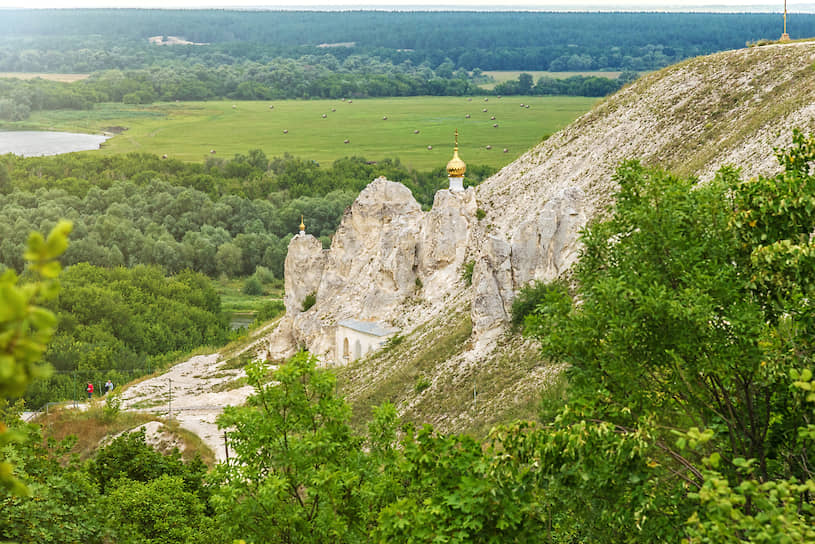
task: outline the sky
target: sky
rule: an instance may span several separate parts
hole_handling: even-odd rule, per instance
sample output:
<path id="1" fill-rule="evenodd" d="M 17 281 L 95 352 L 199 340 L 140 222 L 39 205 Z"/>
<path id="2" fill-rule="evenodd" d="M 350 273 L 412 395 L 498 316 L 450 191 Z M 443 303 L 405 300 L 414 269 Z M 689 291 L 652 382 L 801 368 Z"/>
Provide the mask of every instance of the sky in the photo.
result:
<path id="1" fill-rule="evenodd" d="M 764 0 L 583 0 L 387 0 L 184 0 L 0 0 L 0 8 L 20 7 L 29 8 L 89 8 L 108 7 L 131 8 L 243 8 L 298 9 L 450 9 L 503 10 L 511 9 L 534 10 L 644 10 L 664 11 L 668 10 L 717 11 L 783 11 L 783 0 L 772 1 Z M 815 0 L 788 0 L 788 10 L 794 12 L 815 12 Z"/>

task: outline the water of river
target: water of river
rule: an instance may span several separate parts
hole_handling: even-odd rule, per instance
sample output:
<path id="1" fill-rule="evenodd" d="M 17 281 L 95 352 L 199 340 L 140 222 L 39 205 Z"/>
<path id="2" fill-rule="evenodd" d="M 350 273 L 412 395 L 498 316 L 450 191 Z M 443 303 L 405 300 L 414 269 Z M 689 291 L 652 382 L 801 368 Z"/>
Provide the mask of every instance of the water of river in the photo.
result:
<path id="1" fill-rule="evenodd" d="M 26 157 L 35 156 L 54 155 L 79 151 L 99 149 L 100 145 L 110 137 L 104 135 L 41 131 L 0 131 L 0 155 L 10 153 Z"/>

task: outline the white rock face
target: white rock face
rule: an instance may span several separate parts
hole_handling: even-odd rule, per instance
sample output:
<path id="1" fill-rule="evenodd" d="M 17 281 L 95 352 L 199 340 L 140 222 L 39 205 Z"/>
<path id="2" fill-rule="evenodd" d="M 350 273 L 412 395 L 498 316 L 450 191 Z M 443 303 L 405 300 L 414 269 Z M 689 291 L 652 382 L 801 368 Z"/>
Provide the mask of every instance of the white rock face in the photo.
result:
<path id="1" fill-rule="evenodd" d="M 326 260 L 326 255 L 322 247 L 320 240 L 309 234 L 298 234 L 291 239 L 284 265 L 284 283 L 285 291 L 284 302 L 287 315 L 293 317 L 301 313 L 304 300 L 308 294 L 316 294 L 321 281 Z"/>
<path id="2" fill-rule="evenodd" d="M 416 268 L 416 251 L 423 214 L 419 205 L 405 186 L 379 177 L 363 190 L 347 212 L 333 238 L 326 267 L 318 293 L 318 300 L 342 299 L 344 307 L 337 319 L 349 317 L 365 320 L 378 319 L 400 300 L 415 290 Z"/>
<path id="3" fill-rule="evenodd" d="M 513 287 L 516 290 L 534 280 L 541 281 L 550 281 L 556 278 L 571 265 L 577 256 L 579 248 L 578 239 L 579 231 L 586 223 L 583 192 L 576 188 L 566 188 L 546 203 L 538 215 L 520 224 L 513 234 L 511 245 L 511 259 Z"/>
<path id="4" fill-rule="evenodd" d="M 291 341 L 328 360 L 336 360 L 333 338 L 337 321 L 348 318 L 373 321 L 388 320 L 399 303 L 416 291 L 417 253 L 423 212 L 409 190 L 402 185 L 379 177 L 366 187 L 345 214 L 333 238 L 331 247 L 325 255 L 325 262 L 317 281 L 308 280 L 309 289 L 316 284 L 316 304 L 308 312 L 295 314 L 289 323 L 282 322 L 278 332 L 278 336 L 289 336 Z M 311 250 L 305 247 L 302 262 L 316 261 L 316 245 Z M 290 246 L 290 251 L 299 249 L 299 246 Z M 289 325 L 291 329 L 290 335 L 286 329 Z"/>
<path id="5" fill-rule="evenodd" d="M 474 266 L 472 281 L 473 296 L 471 311 L 474 333 L 482 334 L 504 324 L 508 318 L 508 311 L 513 295 L 512 269 L 511 264 L 511 246 L 502 239 L 495 237 L 489 237 L 484 245 Z"/>
<path id="6" fill-rule="evenodd" d="M 461 192 L 438 191 L 432 211 L 424 213 L 406 186 L 379 178 L 366 187 L 345 214 L 333 238 L 330 250 L 322 252 L 319 241 L 310 236 L 295 236 L 290 244 L 286 262 L 286 316 L 269 342 L 271 354 L 278 358 L 294 352 L 295 346 L 305 347 L 329 361 L 336 361 L 334 334 L 337 322 L 349 318 L 409 327 L 410 317 L 405 314 L 404 303 L 420 296 L 432 304 L 443 304 L 443 296 L 458 283 L 476 219 L 477 206 L 473 189 Z M 303 297 L 316 290 L 316 304 L 306 312 L 301 311 Z"/>
<path id="7" fill-rule="evenodd" d="M 439 270 L 451 265 L 460 265 L 463 261 L 467 248 L 471 224 L 475 218 L 477 208 L 474 189 L 470 188 L 463 192 L 452 192 L 448 190 L 441 190 L 436 193 L 432 209 L 426 215 L 423 222 L 419 252 L 419 264 L 422 275 L 427 277 Z"/>
<path id="8" fill-rule="evenodd" d="M 462 192 L 446 190 L 440 190 L 435 194 L 433 207 L 423 218 L 418 255 L 418 274 L 424 286 L 422 296 L 433 302 L 438 302 L 443 295 L 447 294 L 460 278 L 462 266 L 471 243 L 472 232 L 475 227 L 477 206 L 474 189 L 469 188 Z"/>

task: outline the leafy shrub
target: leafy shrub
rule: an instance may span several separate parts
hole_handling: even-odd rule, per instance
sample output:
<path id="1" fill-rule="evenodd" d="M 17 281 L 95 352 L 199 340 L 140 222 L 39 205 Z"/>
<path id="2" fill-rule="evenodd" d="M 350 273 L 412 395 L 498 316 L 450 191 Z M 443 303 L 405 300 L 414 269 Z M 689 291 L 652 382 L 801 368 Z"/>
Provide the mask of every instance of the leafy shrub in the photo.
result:
<path id="1" fill-rule="evenodd" d="M 261 282 L 256 275 L 248 277 L 244 284 L 242 290 L 243 294 L 254 296 L 258 296 L 263 294 L 263 286 Z"/>
<path id="2" fill-rule="evenodd" d="M 213 529 L 211 518 L 205 516 L 205 504 L 195 493 L 191 492 L 182 477 L 165 474 L 147 482 L 122 479 L 112 483 L 113 488 L 104 501 L 105 509 L 109 516 L 109 522 L 117 536 L 117 541 L 123 544 L 146 544 L 201 543 L 209 541 L 208 536 Z"/>
<path id="3" fill-rule="evenodd" d="M 475 262 L 471 261 L 464 264 L 464 267 L 462 272 L 461 277 L 467 286 L 472 286 L 472 279 Z"/>
<path id="4" fill-rule="evenodd" d="M 316 302 L 316 293 L 312 292 L 305 297 L 302 304 L 302 312 L 308 311 L 312 307 L 313 307 Z"/>
<path id="5" fill-rule="evenodd" d="M 414 390 L 416 393 L 420 393 L 430 387 L 431 383 L 429 378 L 425 376 L 418 376 L 414 384 Z"/>
<path id="6" fill-rule="evenodd" d="M 266 301 L 257 312 L 255 318 L 255 324 L 259 324 L 263 322 L 271 320 L 284 312 L 285 308 L 283 301 L 278 299 Z"/>
<path id="7" fill-rule="evenodd" d="M 105 396 L 105 405 L 103 409 L 104 421 L 109 422 L 114 421 L 120 413 L 121 407 L 121 390 L 119 389 L 110 393 Z"/>
<path id="8" fill-rule="evenodd" d="M 476 212 L 476 216 L 479 221 L 485 218 L 486 216 L 486 212 L 482 208 L 478 208 Z"/>
<path id="9" fill-rule="evenodd" d="M 540 281 L 536 281 L 522 288 L 514 300 L 511 309 L 511 321 L 514 326 L 519 326 L 523 325 L 525 317 L 533 313 L 538 309 L 539 305 L 544 304 L 550 296 L 556 293 L 562 294 L 566 289 L 562 282 L 545 283 Z"/>
<path id="10" fill-rule="evenodd" d="M 263 284 L 269 284 L 275 281 L 275 277 L 273 272 L 268 268 L 264 266 L 258 265 L 255 270 L 253 277 L 255 277 Z"/>
<path id="11" fill-rule="evenodd" d="M 386 350 L 393 348 L 397 346 L 402 343 L 405 337 L 401 334 L 397 334 L 390 337 L 386 340 L 384 348 Z"/>

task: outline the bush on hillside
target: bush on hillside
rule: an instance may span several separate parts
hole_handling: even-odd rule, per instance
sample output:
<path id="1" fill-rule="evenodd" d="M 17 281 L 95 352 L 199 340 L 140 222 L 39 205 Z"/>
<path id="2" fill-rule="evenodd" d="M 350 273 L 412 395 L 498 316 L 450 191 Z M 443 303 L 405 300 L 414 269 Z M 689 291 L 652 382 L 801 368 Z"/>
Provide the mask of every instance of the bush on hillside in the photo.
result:
<path id="1" fill-rule="evenodd" d="M 539 306 L 545 303 L 548 297 L 555 292 L 563 292 L 566 288 L 561 282 L 547 283 L 535 281 L 523 287 L 513 301 L 511 312 L 511 321 L 514 326 L 519 327 L 523 325 L 526 316 L 535 313 Z"/>

